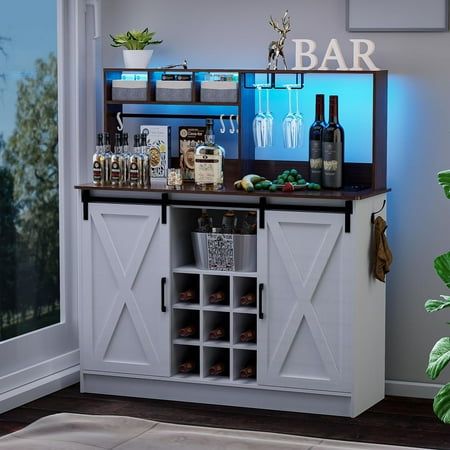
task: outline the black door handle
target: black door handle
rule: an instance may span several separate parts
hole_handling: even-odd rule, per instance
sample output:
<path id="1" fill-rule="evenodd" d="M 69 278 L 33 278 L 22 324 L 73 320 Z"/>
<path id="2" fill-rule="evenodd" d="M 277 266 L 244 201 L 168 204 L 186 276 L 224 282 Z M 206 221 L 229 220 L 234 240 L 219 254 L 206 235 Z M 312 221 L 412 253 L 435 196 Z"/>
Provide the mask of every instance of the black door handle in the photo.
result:
<path id="1" fill-rule="evenodd" d="M 264 285 L 265 284 L 261 283 L 259 285 L 259 309 L 258 316 L 259 314 L 259 319 L 264 319 L 264 314 L 262 309 L 263 301 L 263 293 Z"/>
<path id="2" fill-rule="evenodd" d="M 161 310 L 162 312 L 166 312 L 167 309 L 165 305 L 165 293 L 166 277 L 162 277 L 161 280 Z"/>

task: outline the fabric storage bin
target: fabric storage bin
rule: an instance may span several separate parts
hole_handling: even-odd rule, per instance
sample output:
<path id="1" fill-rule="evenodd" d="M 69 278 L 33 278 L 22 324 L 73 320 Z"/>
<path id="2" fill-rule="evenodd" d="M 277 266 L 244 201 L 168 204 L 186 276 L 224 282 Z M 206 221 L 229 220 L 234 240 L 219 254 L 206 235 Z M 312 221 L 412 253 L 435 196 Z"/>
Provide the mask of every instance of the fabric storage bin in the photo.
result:
<path id="1" fill-rule="evenodd" d="M 139 80 L 112 80 L 112 101 L 147 101 L 147 81 Z"/>
<path id="2" fill-rule="evenodd" d="M 158 80 L 156 83 L 156 101 L 184 102 L 192 102 L 192 81 L 164 80 Z"/>
<path id="3" fill-rule="evenodd" d="M 201 102 L 220 103 L 233 103 L 237 102 L 238 94 L 237 82 L 231 81 L 202 81 L 201 84 L 200 94 L 200 98 Z"/>
<path id="4" fill-rule="evenodd" d="M 211 233 L 191 232 L 192 241 L 196 266 L 200 269 L 224 271 L 233 271 L 256 272 L 257 243 L 257 238 L 256 234 L 233 234 Z"/>

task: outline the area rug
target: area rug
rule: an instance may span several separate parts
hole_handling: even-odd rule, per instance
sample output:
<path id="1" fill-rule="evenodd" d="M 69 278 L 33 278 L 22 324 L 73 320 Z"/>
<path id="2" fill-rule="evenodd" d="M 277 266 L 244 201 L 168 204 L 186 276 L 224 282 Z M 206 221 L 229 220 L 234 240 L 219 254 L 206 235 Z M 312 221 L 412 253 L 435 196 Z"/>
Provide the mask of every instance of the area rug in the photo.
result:
<path id="1" fill-rule="evenodd" d="M 365 450 L 405 450 L 411 447 L 404 447 L 329 440 L 271 433 L 179 425 L 121 416 L 85 415 L 63 413 L 45 417 L 19 431 L 0 438 L 0 450 L 74 450 L 103 449 L 126 450 L 288 450 Z"/>

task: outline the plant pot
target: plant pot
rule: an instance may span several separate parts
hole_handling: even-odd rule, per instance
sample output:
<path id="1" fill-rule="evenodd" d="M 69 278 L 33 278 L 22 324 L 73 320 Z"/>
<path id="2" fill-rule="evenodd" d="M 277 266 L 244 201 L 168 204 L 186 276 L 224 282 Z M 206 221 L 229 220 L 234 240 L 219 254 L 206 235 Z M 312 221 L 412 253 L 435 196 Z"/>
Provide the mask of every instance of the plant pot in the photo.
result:
<path id="1" fill-rule="evenodd" d="M 142 69 L 147 68 L 151 59 L 154 50 L 123 50 L 123 59 L 125 68 L 131 68 Z"/>

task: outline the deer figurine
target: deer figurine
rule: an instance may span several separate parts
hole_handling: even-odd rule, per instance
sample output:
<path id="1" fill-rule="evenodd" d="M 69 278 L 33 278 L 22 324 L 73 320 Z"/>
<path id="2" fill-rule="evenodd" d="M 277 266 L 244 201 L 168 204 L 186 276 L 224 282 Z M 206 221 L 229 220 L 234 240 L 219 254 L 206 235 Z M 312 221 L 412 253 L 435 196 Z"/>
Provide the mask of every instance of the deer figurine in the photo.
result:
<path id="1" fill-rule="evenodd" d="M 269 46 L 268 63 L 267 69 L 272 70 L 277 70 L 278 59 L 281 55 L 284 65 L 284 69 L 287 69 L 287 66 L 283 50 L 284 45 L 286 38 L 287 33 L 291 30 L 290 25 L 290 18 L 288 15 L 288 11 L 286 10 L 284 15 L 282 18 L 282 28 L 278 24 L 270 15 L 269 25 L 276 31 L 280 34 L 278 41 L 271 41 Z"/>

